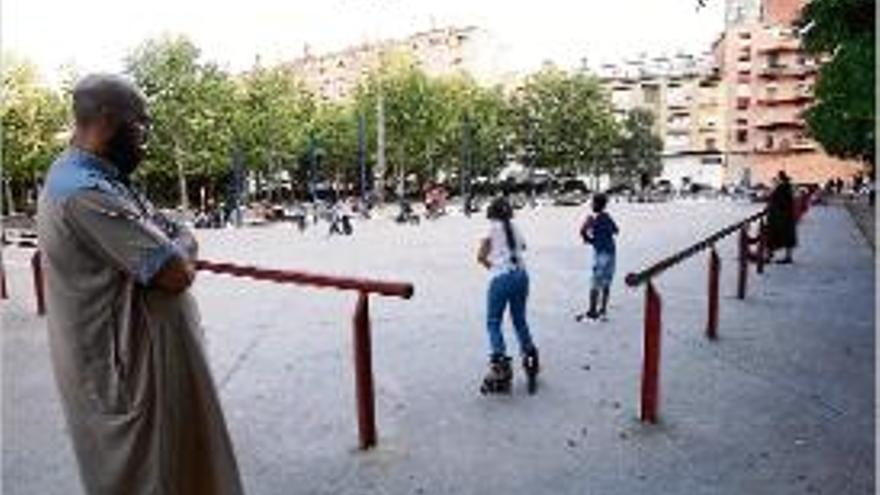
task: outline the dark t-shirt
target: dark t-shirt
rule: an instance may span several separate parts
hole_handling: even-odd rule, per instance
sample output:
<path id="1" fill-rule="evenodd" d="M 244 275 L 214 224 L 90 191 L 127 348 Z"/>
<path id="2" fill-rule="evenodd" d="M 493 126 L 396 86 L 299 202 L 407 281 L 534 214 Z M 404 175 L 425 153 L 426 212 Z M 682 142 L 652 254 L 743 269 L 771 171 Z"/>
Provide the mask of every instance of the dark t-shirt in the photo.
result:
<path id="1" fill-rule="evenodd" d="M 605 212 L 601 212 L 594 217 L 589 233 L 592 240 L 592 244 L 596 252 L 609 253 L 615 253 L 616 247 L 614 237 L 618 232 L 618 228 L 610 215 Z"/>

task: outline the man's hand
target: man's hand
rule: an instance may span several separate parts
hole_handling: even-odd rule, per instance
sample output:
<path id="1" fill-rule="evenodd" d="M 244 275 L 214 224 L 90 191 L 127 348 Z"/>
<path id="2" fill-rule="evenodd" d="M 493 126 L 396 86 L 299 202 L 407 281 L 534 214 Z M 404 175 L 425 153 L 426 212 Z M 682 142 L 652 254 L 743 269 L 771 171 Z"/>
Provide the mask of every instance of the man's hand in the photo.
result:
<path id="1" fill-rule="evenodd" d="M 153 278 L 150 285 L 161 290 L 173 293 L 181 293 L 191 286 L 195 278 L 195 266 L 193 262 L 189 262 L 177 256 L 171 258 Z"/>

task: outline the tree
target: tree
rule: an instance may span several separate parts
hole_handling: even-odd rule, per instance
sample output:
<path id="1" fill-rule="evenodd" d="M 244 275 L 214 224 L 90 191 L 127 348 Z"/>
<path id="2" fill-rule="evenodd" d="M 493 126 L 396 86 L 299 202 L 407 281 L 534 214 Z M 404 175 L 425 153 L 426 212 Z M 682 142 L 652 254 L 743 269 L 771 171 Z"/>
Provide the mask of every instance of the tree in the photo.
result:
<path id="1" fill-rule="evenodd" d="M 4 55 L 2 82 L 3 99 L 0 108 L 3 141 L 2 156 L 4 187 L 3 195 L 7 198 L 7 211 L 14 211 L 16 192 L 21 193 L 17 196 L 35 200 L 38 186 L 42 176 L 54 158 L 64 147 L 66 125 L 68 121 L 68 108 L 60 94 L 42 85 L 36 67 L 27 61 L 17 59 L 10 55 Z"/>
<path id="2" fill-rule="evenodd" d="M 188 179 L 192 177 L 204 179 L 224 172 L 230 159 L 235 105 L 235 89 L 227 75 L 214 65 L 201 62 L 199 49 L 185 37 L 179 36 L 149 40 L 137 48 L 126 60 L 126 70 L 145 93 L 154 124 L 145 163 L 138 175 L 149 177 L 149 183 L 158 197 L 166 200 L 170 184 L 176 178 L 179 203 L 185 211 L 189 209 L 189 194 Z"/>
<path id="3" fill-rule="evenodd" d="M 637 108 L 627 112 L 616 146 L 614 165 L 610 171 L 613 178 L 626 180 L 631 182 L 638 178 L 653 178 L 661 172 L 661 160 L 660 155 L 663 145 L 662 141 L 654 132 L 654 114 L 646 109 Z"/>
<path id="4" fill-rule="evenodd" d="M 313 133 L 314 115 L 316 110 L 313 96 L 295 76 L 283 67 L 265 68 L 257 66 L 242 78 L 238 101 L 238 109 L 235 127 L 235 144 L 241 148 L 249 169 L 257 177 L 258 193 L 260 195 L 264 177 L 273 180 L 281 170 L 293 171 L 298 159 L 308 147 L 309 135 Z"/>
<path id="5" fill-rule="evenodd" d="M 618 131 L 611 104 L 597 80 L 583 73 L 570 74 L 552 67 L 529 76 L 525 84 L 514 97 L 513 114 L 517 124 L 516 142 L 526 157 L 526 161 L 533 160 L 533 165 L 551 170 L 559 174 L 600 173 L 610 162 Z"/>
<path id="6" fill-rule="evenodd" d="M 439 169 L 449 173 L 454 171 L 452 167 L 460 168 L 467 153 L 469 160 L 470 174 L 493 175 L 503 166 L 506 159 L 513 128 L 510 121 L 510 107 L 500 87 L 487 88 L 479 86 L 470 76 L 457 75 L 452 77 L 437 79 L 435 83 L 438 93 L 438 97 L 443 103 L 441 115 L 441 132 L 434 162 L 444 164 Z"/>
<path id="7" fill-rule="evenodd" d="M 318 171 L 324 179 L 339 184 L 353 184 L 359 180 L 359 172 L 357 160 L 357 115 L 355 106 L 350 104 L 334 103 L 328 103 L 319 107 L 311 121 L 315 141 L 322 151 L 322 170 Z"/>
<path id="8" fill-rule="evenodd" d="M 810 134 L 819 142 L 828 153 L 843 158 L 855 158 L 875 165 L 875 131 L 875 0 L 812 0 L 803 10 L 798 24 L 803 30 L 802 44 L 806 51 L 820 58 L 828 58 L 821 67 L 815 90 L 815 103 L 804 113 Z"/>
<path id="9" fill-rule="evenodd" d="M 388 167 L 385 174 L 391 174 L 401 186 L 410 174 L 414 174 L 420 184 L 432 170 L 436 170 L 436 159 L 444 129 L 448 124 L 450 114 L 436 82 L 416 66 L 412 58 L 404 54 L 390 54 L 377 69 L 371 72 L 356 93 L 356 108 L 368 116 L 368 128 L 375 133 L 375 118 L 374 111 L 379 92 L 381 92 L 384 106 Z"/>

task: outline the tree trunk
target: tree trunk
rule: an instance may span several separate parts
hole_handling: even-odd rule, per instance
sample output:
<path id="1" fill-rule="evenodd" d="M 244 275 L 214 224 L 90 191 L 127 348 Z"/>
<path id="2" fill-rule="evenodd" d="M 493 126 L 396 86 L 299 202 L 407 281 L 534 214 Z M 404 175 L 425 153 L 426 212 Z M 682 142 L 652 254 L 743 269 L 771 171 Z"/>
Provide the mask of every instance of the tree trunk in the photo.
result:
<path id="1" fill-rule="evenodd" d="M 176 163 L 180 200 L 180 205 L 184 213 L 189 212 L 189 207 L 186 178 L 178 143 L 174 142 L 174 159 Z"/>
<path id="2" fill-rule="evenodd" d="M 377 161 L 374 178 L 374 189 L 378 203 L 384 202 L 385 196 L 385 183 L 384 179 L 386 168 L 386 163 L 385 122 L 383 96 L 380 89 L 377 100 Z"/>
<path id="3" fill-rule="evenodd" d="M 10 216 L 16 213 L 15 202 L 11 183 L 11 179 L 5 177 L 4 182 L 4 194 L 6 198 L 7 202 L 7 212 Z"/>

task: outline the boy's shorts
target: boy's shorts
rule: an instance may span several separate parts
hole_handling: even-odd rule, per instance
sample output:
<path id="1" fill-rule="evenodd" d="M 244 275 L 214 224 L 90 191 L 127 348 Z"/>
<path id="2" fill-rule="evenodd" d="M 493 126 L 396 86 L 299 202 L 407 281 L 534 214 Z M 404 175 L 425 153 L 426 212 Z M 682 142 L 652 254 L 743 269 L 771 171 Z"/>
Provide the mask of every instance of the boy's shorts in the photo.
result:
<path id="1" fill-rule="evenodd" d="M 592 282 L 593 289 L 602 289 L 610 287 L 614 275 L 615 267 L 615 254 L 610 252 L 596 252 L 594 255 L 594 260 Z"/>

